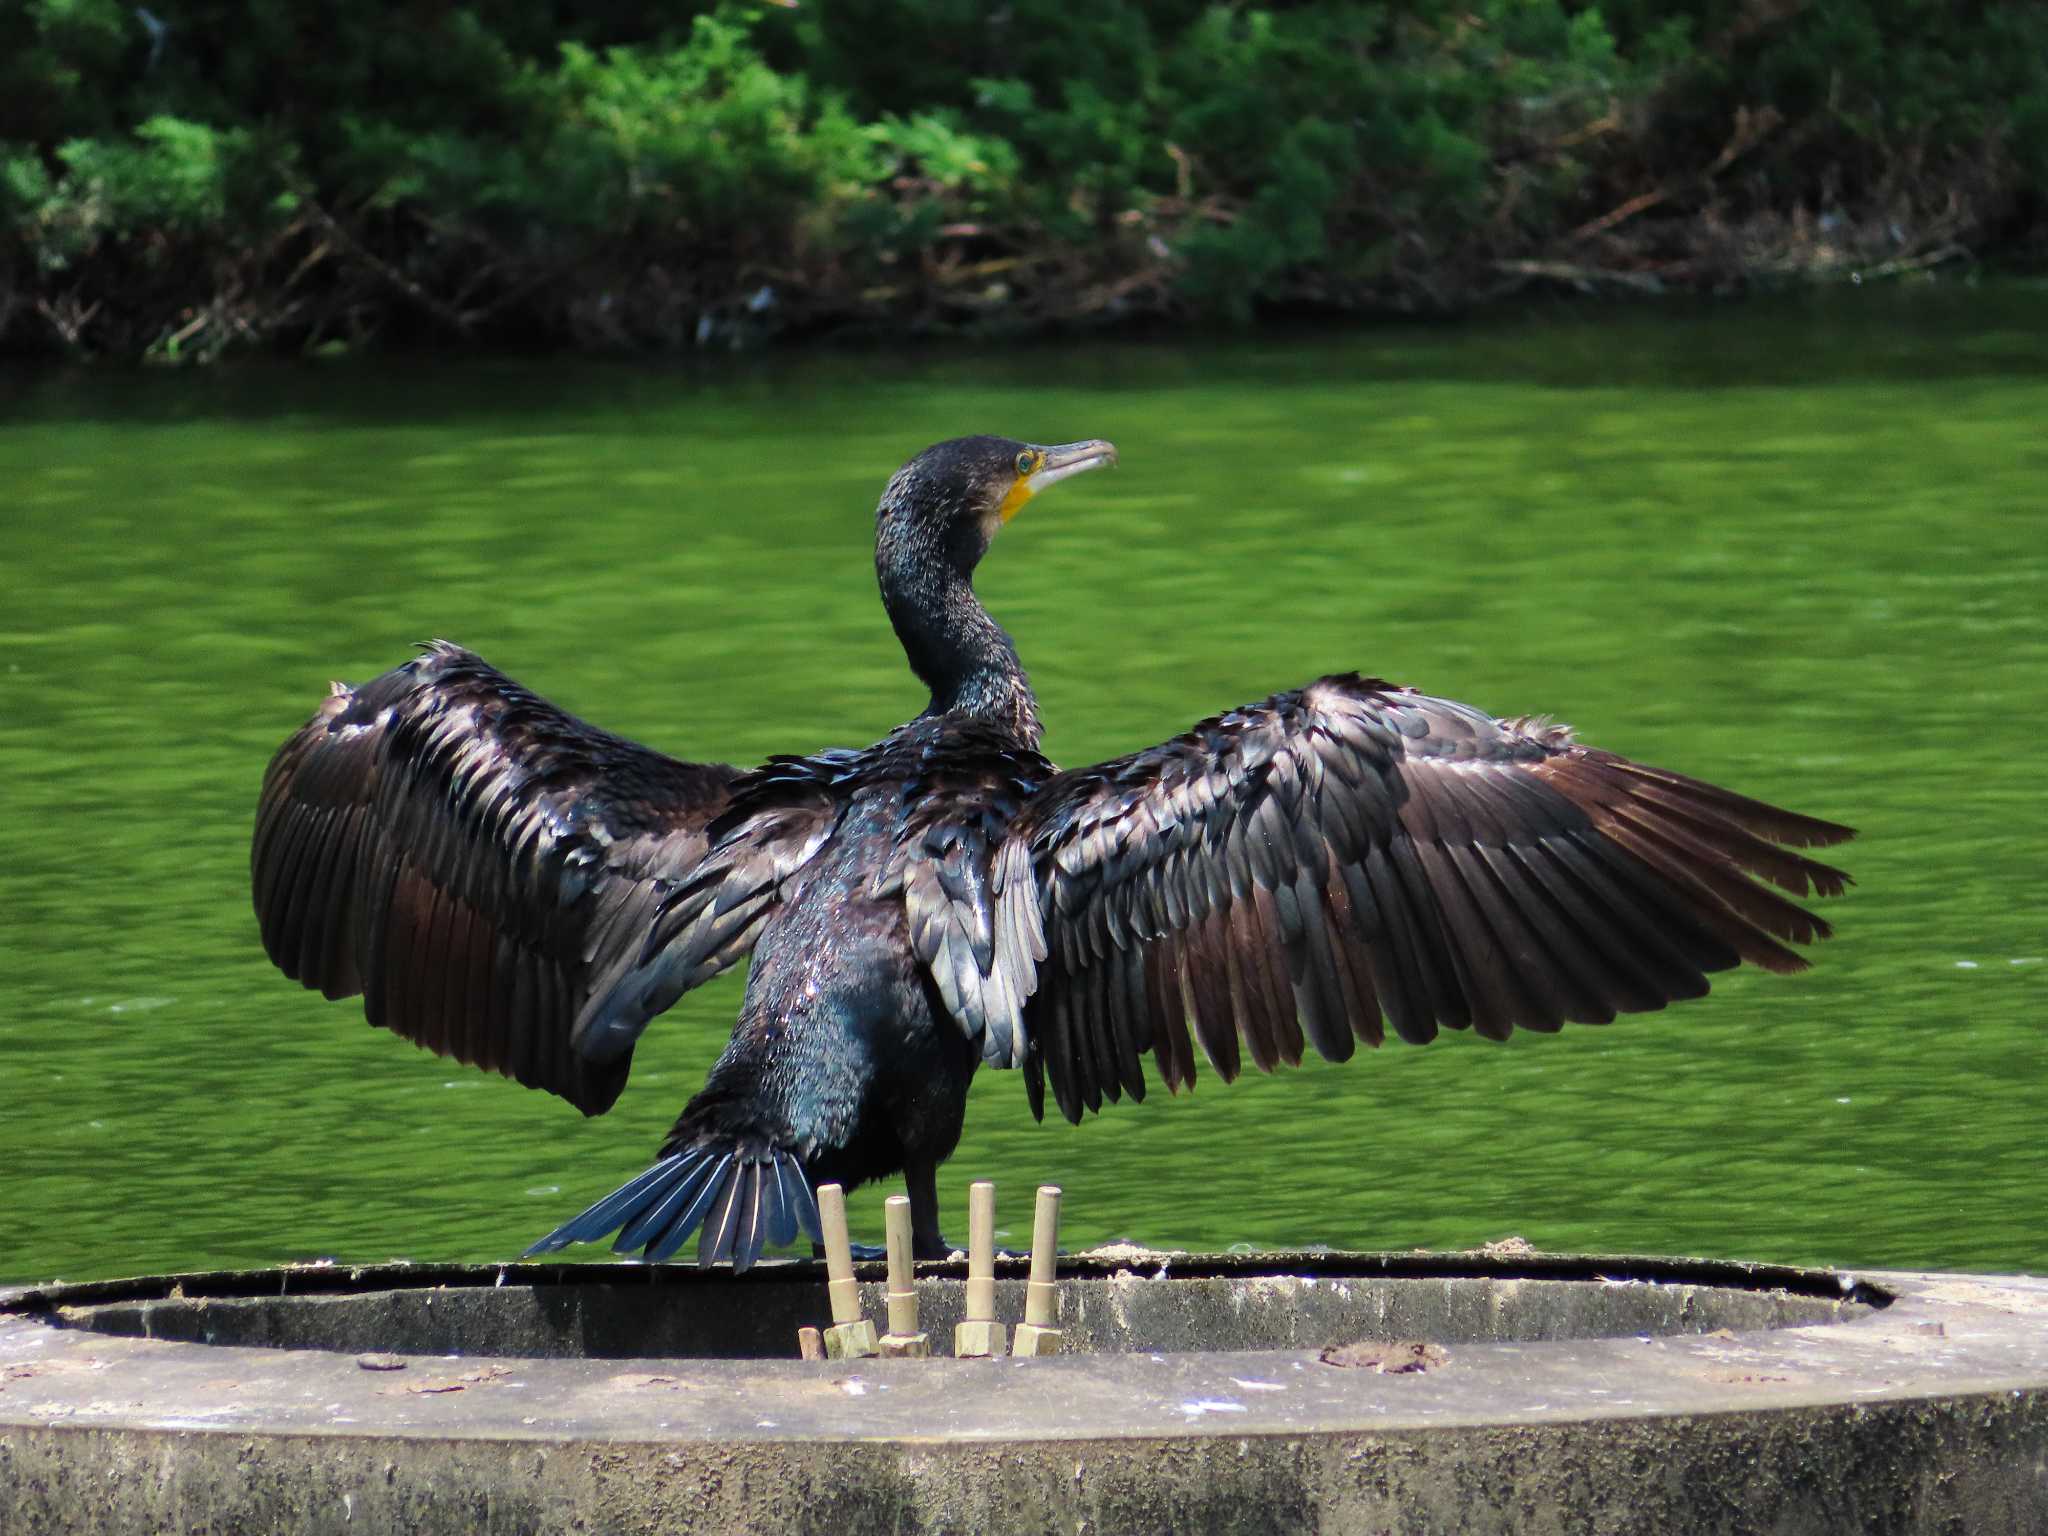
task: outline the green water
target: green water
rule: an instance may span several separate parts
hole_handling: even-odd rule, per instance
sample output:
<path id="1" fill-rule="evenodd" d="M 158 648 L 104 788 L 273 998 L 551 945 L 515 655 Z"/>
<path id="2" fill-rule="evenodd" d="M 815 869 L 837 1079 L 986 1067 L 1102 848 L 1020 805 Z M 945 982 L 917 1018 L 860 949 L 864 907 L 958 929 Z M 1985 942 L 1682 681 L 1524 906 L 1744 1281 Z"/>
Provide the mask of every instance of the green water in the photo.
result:
<path id="1" fill-rule="evenodd" d="M 429 1056 L 275 975 L 259 951 L 246 892 L 246 837 L 263 764 L 332 677 L 368 677 L 432 634 L 460 639 L 570 709 L 680 755 L 734 759 L 867 741 L 921 706 L 872 591 L 871 505 L 888 470 L 925 442 L 967 431 L 1116 440 L 1124 465 L 1039 499 L 1000 540 L 979 585 L 1033 670 L 1056 759 L 1079 764 L 1156 741 L 1209 712 L 1353 666 L 1506 712 L 1553 711 L 1595 742 L 1858 826 L 1851 891 L 1807 976 L 1727 976 L 1701 1004 L 1501 1046 L 1460 1036 L 1110 1110 L 1079 1128 L 1032 1124 L 1015 1074 L 982 1074 L 961 1151 L 941 1175 L 949 1231 L 963 1230 L 966 1181 L 993 1176 L 1018 1228 L 1032 1184 L 1066 1186 L 1069 1242 L 1459 1247 L 1517 1233 L 1542 1246 L 1892 1265 L 2048 1269 L 2048 989 L 2041 720 L 2048 693 L 2048 292 L 1897 294 L 1688 314 L 1564 315 L 1481 329 L 1376 331 L 1188 349 L 1138 344 L 774 360 L 683 369 L 536 361 L 0 378 L 0 1065 L 0 1280 L 313 1259 L 500 1259 L 642 1166 L 728 1032 L 740 977 L 698 991 L 650 1030 L 623 1102 L 605 1119 Z M 856 1196 L 856 1226 L 878 1230 L 879 1191 Z"/>

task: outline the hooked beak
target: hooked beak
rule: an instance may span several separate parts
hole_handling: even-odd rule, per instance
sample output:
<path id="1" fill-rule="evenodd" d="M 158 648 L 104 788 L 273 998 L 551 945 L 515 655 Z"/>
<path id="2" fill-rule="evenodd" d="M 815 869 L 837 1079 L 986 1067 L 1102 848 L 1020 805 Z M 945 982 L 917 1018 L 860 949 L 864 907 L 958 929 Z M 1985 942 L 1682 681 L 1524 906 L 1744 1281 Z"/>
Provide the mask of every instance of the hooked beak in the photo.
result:
<path id="1" fill-rule="evenodd" d="M 1073 475 L 1101 467 L 1114 466 L 1119 459 L 1114 444 L 1101 440 L 1089 440 L 1045 448 L 1043 462 L 1029 478 L 1035 492 Z"/>
<path id="2" fill-rule="evenodd" d="M 1000 523 L 1007 524 L 1030 498 L 1047 487 L 1071 476 L 1093 469 L 1116 464 L 1118 456 L 1114 445 L 1104 440 L 1087 440 L 1037 449 L 1041 462 L 1028 474 L 1019 476 L 999 508 Z"/>

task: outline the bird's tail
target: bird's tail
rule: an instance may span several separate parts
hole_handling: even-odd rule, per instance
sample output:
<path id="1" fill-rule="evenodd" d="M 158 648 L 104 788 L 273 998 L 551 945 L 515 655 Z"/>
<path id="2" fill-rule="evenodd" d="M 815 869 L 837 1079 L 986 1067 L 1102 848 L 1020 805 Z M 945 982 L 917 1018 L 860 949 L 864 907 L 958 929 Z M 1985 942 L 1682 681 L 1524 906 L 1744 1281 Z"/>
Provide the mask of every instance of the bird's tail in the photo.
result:
<path id="1" fill-rule="evenodd" d="M 736 1272 L 748 1270 L 765 1246 L 785 1246 L 795 1241 L 799 1228 L 814 1242 L 822 1241 L 821 1222 L 810 1182 L 793 1154 L 760 1141 L 736 1142 L 702 1142 L 662 1158 L 650 1168 L 532 1245 L 525 1256 L 557 1251 L 571 1243 L 592 1241 L 618 1229 L 613 1251 L 625 1254 L 639 1249 L 649 1263 L 669 1259 L 694 1231 L 699 1232 L 697 1258 L 699 1266 L 729 1260 Z"/>

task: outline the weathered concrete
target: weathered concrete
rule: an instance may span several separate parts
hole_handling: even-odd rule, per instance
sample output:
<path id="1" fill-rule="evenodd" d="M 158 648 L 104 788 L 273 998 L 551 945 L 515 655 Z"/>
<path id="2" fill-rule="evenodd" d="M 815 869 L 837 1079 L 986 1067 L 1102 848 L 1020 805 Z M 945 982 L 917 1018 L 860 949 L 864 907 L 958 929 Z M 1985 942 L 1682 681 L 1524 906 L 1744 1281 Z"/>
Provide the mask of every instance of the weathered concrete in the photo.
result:
<path id="1" fill-rule="evenodd" d="M 1243 1261 L 1181 1259 L 1063 1265 L 1063 1329 L 1104 1352 L 1045 1360 L 798 1362 L 793 1327 L 824 1316 L 823 1272 L 794 1265 L 739 1279 L 656 1269 L 536 1266 L 484 1271 L 305 1270 L 164 1280 L 0 1294 L 0 1532 L 23 1536 L 90 1531 L 1029 1531 L 2048 1532 L 2048 1282 L 2019 1278 L 1879 1274 L 1860 1278 L 1661 1261 L 1341 1255 Z M 1323 1363 L 1326 1343 L 1434 1339 L 1429 1369 L 1393 1374 Z M 728 1358 L 658 1358 L 650 1338 L 686 1336 L 711 1316 Z M 944 1337 L 958 1303 L 927 1285 L 925 1324 Z M 463 1355 L 358 1356 L 454 1343 Z M 144 1330 L 235 1341 L 208 1345 L 132 1336 Z M 1368 1348 L 1358 1355 L 1397 1362 L 1419 1352 Z M 742 1359 L 756 1336 L 783 1358 Z M 1248 1339 L 1252 1349 L 1176 1349 Z"/>
<path id="2" fill-rule="evenodd" d="M 1867 1305 L 1833 1274 L 1740 1264 L 1674 1266 L 1653 1261 L 1411 1254 L 1367 1255 L 1074 1257 L 1061 1264 L 1060 1301 L 1064 1353 L 1319 1348 L 1363 1338 L 1468 1343 L 1752 1329 L 1834 1321 Z M 217 1345 L 530 1357 L 779 1359 L 790 1356 L 798 1327 L 827 1320 L 816 1265 L 781 1262 L 742 1276 L 685 1266 L 319 1267 L 111 1282 L 21 1294 L 16 1306 L 34 1305 L 66 1324 L 116 1334 Z M 964 1316 L 964 1282 L 958 1264 L 918 1267 L 923 1325 L 943 1338 Z M 1018 1274 L 997 1280 L 998 1311 L 1009 1318 L 1024 1313 L 1023 1261 L 1007 1262 Z M 872 1276 L 857 1288 L 867 1315 L 881 1317 L 884 1286 Z"/>

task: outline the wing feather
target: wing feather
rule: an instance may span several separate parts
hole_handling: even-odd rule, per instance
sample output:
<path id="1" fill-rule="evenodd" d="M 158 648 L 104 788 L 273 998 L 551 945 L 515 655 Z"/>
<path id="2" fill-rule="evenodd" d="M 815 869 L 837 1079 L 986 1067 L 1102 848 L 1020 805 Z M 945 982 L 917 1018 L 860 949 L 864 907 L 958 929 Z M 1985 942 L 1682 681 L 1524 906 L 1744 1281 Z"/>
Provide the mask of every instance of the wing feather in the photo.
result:
<path id="1" fill-rule="evenodd" d="M 998 1065 L 1037 1060 L 1068 1119 L 1130 1088 L 1139 1055 L 1148 1049 L 1170 1090 L 1194 1082 L 1196 1044 L 1227 1082 L 1241 1069 L 1240 1048 L 1262 1070 L 1299 1062 L 1305 1042 L 1333 1061 L 1392 1032 L 1421 1044 L 1445 1026 L 1503 1039 L 1517 1027 L 1549 1033 L 1567 1021 L 1599 1023 L 1705 992 L 1709 973 L 1746 961 L 1779 971 L 1804 966 L 1794 946 L 1828 937 L 1829 925 L 1788 898 L 1840 893 L 1848 877 L 1791 849 L 1840 842 L 1850 830 L 1576 743 L 1567 729 L 1536 720 L 1497 720 L 1467 706 L 1354 676 L 1337 676 L 1208 721 L 1155 749 L 1041 779 L 990 849 L 993 944 L 974 948 L 972 978 L 958 966 L 954 990 L 995 998 L 1006 1033 L 984 1033 L 984 1054 Z M 979 910 L 954 892 L 955 909 Z"/>
<path id="2" fill-rule="evenodd" d="M 729 766 L 682 763 L 587 725 L 538 698 L 469 652 L 437 641 L 418 658 L 355 690 L 336 685 L 308 723 L 281 746 L 266 774 L 252 840 L 252 893 L 266 950 L 282 971 L 332 999 L 362 993 L 366 1018 L 435 1051 L 562 1095 L 591 1113 L 607 1107 L 623 1084 L 630 1045 L 602 1061 L 568 1048 L 581 1011 L 634 967 L 663 896 L 702 864 L 712 847 L 709 826 L 728 811 L 740 774 Z M 723 925 L 717 950 L 689 974 L 692 983 L 746 951 L 753 931 L 742 921 Z M 631 1001 L 666 1006 L 676 992 L 643 984 Z M 626 1009 L 629 1038 L 651 1016 Z"/>
<path id="3" fill-rule="evenodd" d="M 1231 971 L 1227 958 L 1226 916 L 1212 912 L 1193 933 L 1193 941 L 1184 952 L 1188 962 L 1182 974 L 1183 1002 L 1194 1024 L 1195 1039 L 1225 1084 L 1234 1080 L 1241 1071 L 1237 1018 L 1232 1014 Z"/>
<path id="4" fill-rule="evenodd" d="M 1184 1086 L 1192 1089 L 1195 1077 L 1193 1054 L 1179 983 L 1180 939 L 1169 933 L 1158 942 L 1143 949 L 1148 1015 L 1154 1023 L 1153 1042 L 1155 1061 L 1169 1093 L 1176 1093 Z"/>
<path id="5" fill-rule="evenodd" d="M 1370 920 L 1357 912 L 1349 883 L 1343 877 L 1343 866 L 1334 866 L 1327 880 L 1326 897 L 1331 915 L 1330 932 L 1342 999 L 1342 1017 L 1348 1020 L 1353 1038 L 1375 1048 L 1383 1043 L 1382 1010 L 1372 979 L 1365 937 L 1370 931 Z"/>

